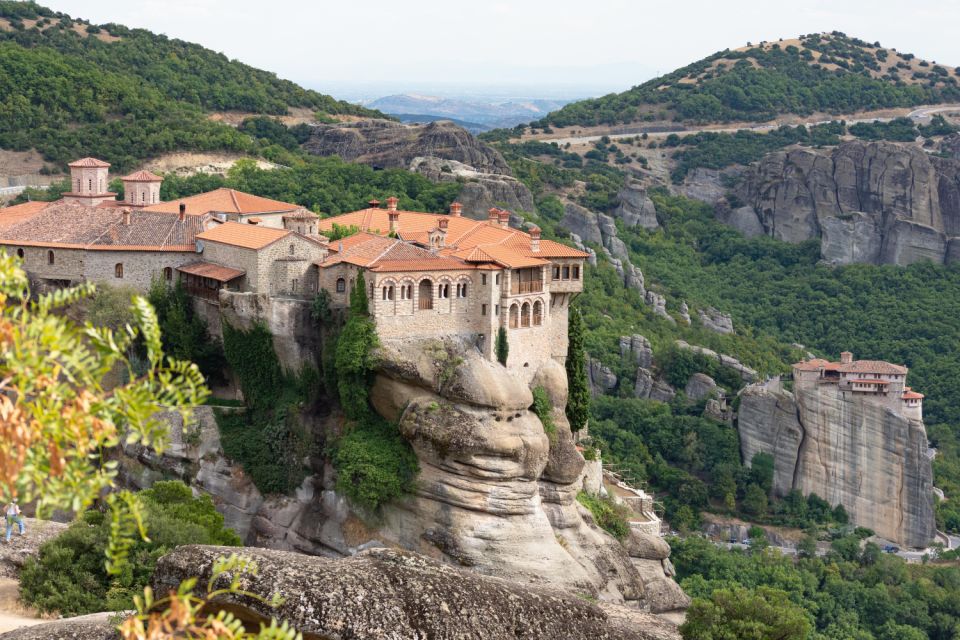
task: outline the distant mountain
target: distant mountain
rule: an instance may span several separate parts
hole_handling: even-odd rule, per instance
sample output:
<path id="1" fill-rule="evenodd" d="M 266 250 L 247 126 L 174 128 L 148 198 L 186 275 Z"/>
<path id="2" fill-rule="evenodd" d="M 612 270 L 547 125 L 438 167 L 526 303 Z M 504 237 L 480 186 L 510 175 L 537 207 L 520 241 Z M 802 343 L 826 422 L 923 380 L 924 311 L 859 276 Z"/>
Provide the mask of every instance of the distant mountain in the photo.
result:
<path id="1" fill-rule="evenodd" d="M 112 162 L 119 171 L 136 165 L 138 160 L 176 150 L 225 150 L 247 152 L 254 146 L 252 139 L 216 119 L 239 120 L 246 115 L 288 115 L 293 109 L 308 121 L 314 114 L 383 117 L 380 113 L 318 93 L 195 44 L 116 24 L 94 25 L 30 2 L 0 0 L 0 148 L 17 151 L 38 150 L 46 160 L 60 164 L 84 155 L 95 155 Z"/>
<path id="2" fill-rule="evenodd" d="M 960 101 L 960 69 L 921 60 L 912 55 L 834 32 L 802 36 L 796 39 L 761 43 L 734 50 L 726 50 L 624 92 L 572 103 L 542 119 L 538 124 L 557 126 L 590 126 L 670 119 L 693 122 L 766 121 L 785 113 L 805 115 L 814 113 L 843 114 L 866 110 Z"/>
<path id="3" fill-rule="evenodd" d="M 486 102 L 479 100 L 448 98 L 415 94 L 400 94 L 378 98 L 365 106 L 393 115 L 408 114 L 458 120 L 475 123 L 491 128 L 502 127 L 511 127 L 538 119 L 568 103 L 568 100 L 546 99 L 522 99 L 500 102 Z"/>

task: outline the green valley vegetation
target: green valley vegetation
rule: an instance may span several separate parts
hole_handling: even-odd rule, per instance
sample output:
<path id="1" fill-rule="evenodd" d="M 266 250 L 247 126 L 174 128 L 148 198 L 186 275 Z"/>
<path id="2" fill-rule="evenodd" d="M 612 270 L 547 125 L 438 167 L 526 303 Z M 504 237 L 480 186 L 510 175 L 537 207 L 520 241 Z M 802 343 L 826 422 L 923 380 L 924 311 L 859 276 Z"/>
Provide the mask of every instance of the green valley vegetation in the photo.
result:
<path id="1" fill-rule="evenodd" d="M 347 419 L 343 432 L 331 445 L 331 458 L 337 473 L 337 489 L 358 505 L 371 510 L 412 491 L 419 469 L 416 456 L 410 444 L 400 433 L 397 427 L 376 413 L 370 405 L 369 392 L 372 384 L 375 364 L 374 350 L 379 343 L 373 321 L 370 317 L 365 281 L 361 271 L 350 294 L 350 310 L 347 318 L 335 341 L 334 374 L 325 371 L 325 377 L 336 381 L 341 406 Z"/>
<path id="2" fill-rule="evenodd" d="M 148 539 L 137 539 L 130 552 L 130 561 L 119 576 L 109 575 L 105 569 L 104 560 L 110 533 L 111 522 L 108 514 L 96 510 L 88 511 L 61 534 L 41 545 L 38 556 L 27 559 L 20 576 L 20 594 L 24 601 L 44 613 L 55 613 L 65 616 L 81 615 L 94 612 L 124 610 L 132 608 L 134 595 L 142 595 L 142 590 L 148 583 L 158 559 L 176 546 L 194 544 L 239 546 L 241 542 L 237 534 L 224 526 L 223 516 L 217 512 L 210 496 L 193 497 L 191 489 L 180 481 L 163 481 L 137 494 L 142 506 Z"/>
<path id="3" fill-rule="evenodd" d="M 343 114 L 376 117 L 383 115 L 307 89 L 194 44 L 117 24 L 92 25 L 29 2 L 1 1 L 0 6 L 0 97 L 0 148 L 20 151 L 34 148 L 41 152 L 46 160 L 60 166 L 78 157 L 93 155 L 110 161 L 119 172 L 134 168 L 139 160 L 175 150 L 218 150 L 248 152 L 256 150 L 255 132 L 239 130 L 209 118 L 209 113 L 231 111 L 258 114 L 285 115 L 292 107 L 327 116 Z"/>
<path id="4" fill-rule="evenodd" d="M 838 114 L 887 108 L 960 101 L 960 90 L 956 70 L 927 64 L 929 72 L 913 66 L 918 62 L 911 56 L 835 32 L 805 36 L 794 44 L 768 43 L 737 50 L 726 50 L 621 93 L 572 103 L 534 123 L 533 127 L 609 125 L 667 119 L 696 122 L 766 121 L 785 113 L 807 115 L 819 112 Z"/>
<path id="5" fill-rule="evenodd" d="M 873 543 L 863 543 L 856 535 L 834 538 L 827 556 L 793 559 L 773 549 L 725 550 L 702 538 L 671 539 L 672 559 L 682 588 L 695 599 L 680 633 L 689 640 L 746 638 L 754 639 L 780 638 L 802 640 L 949 640 L 956 637 L 960 615 L 960 569 L 956 565 L 907 564 L 903 559 L 883 552 Z"/>

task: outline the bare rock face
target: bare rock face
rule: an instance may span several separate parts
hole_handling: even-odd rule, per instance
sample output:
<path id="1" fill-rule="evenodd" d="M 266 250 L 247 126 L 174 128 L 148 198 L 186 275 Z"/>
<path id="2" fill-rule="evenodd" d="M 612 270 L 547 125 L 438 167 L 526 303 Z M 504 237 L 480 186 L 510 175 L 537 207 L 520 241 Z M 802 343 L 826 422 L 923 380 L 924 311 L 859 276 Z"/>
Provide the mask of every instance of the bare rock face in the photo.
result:
<path id="1" fill-rule="evenodd" d="M 426 177 L 433 182 L 454 182 L 461 181 L 463 185 L 457 199 L 463 206 L 463 215 L 476 219 L 487 220 L 489 208 L 495 207 L 513 211 L 535 212 L 536 208 L 532 194 L 522 182 L 506 174 L 485 172 L 458 161 L 435 157 L 417 157 L 411 162 L 409 169 Z"/>
<path id="2" fill-rule="evenodd" d="M 622 220 L 625 225 L 629 227 L 639 226 L 648 230 L 654 230 L 660 227 L 656 215 L 656 209 L 653 202 L 647 194 L 646 189 L 637 181 L 629 180 L 617 195 L 617 205 L 613 212 L 613 216 Z"/>
<path id="3" fill-rule="evenodd" d="M 755 228 L 749 214 L 751 210 L 767 235 L 793 243 L 820 238 L 823 258 L 834 265 L 855 262 L 904 265 L 926 260 L 944 263 L 950 238 L 960 235 L 960 160 L 931 156 L 912 144 L 854 141 L 845 143 L 829 151 L 798 149 L 769 154 L 747 171 L 735 191 L 736 199 L 747 203 L 749 210 L 717 207 L 718 218 L 746 232 Z"/>
<path id="4" fill-rule="evenodd" d="M 634 397 L 644 399 L 654 400 L 662 402 L 668 402 L 675 397 L 676 391 L 666 382 L 660 379 L 655 378 L 651 370 L 647 368 L 639 367 L 637 371 L 634 392 Z"/>
<path id="5" fill-rule="evenodd" d="M 647 290 L 645 299 L 647 304 L 651 307 L 653 312 L 668 321 L 675 324 L 675 319 L 666 311 L 666 299 L 663 295 L 651 290 Z"/>
<path id="6" fill-rule="evenodd" d="M 598 360 L 588 358 L 586 362 L 588 379 L 592 395 L 596 396 L 608 393 L 615 389 L 618 381 L 617 377 L 610 368 L 604 365 Z"/>
<path id="7" fill-rule="evenodd" d="M 114 612 L 104 612 L 48 622 L 22 628 L 0 634 L 0 639 L 7 640 L 117 640 L 120 636 L 116 628 L 117 623 L 113 621 Z"/>
<path id="8" fill-rule="evenodd" d="M 709 376 L 703 373 L 697 372 L 690 377 L 685 387 L 684 392 L 688 399 L 694 402 L 698 402 L 707 398 L 713 394 L 718 387 L 716 382 Z"/>
<path id="9" fill-rule="evenodd" d="M 749 461 L 759 450 L 773 454 L 775 459 L 775 488 L 781 495 L 793 487 L 804 494 L 815 493 L 832 504 L 842 504 L 855 524 L 873 529 L 880 536 L 910 547 L 925 548 L 934 538 L 932 469 L 924 425 L 921 421 L 907 418 L 876 399 L 841 391 L 834 385 L 820 385 L 812 388 L 798 388 L 796 395 L 775 388 L 749 387 L 742 392 L 738 425 L 743 459 Z"/>
<path id="10" fill-rule="evenodd" d="M 384 120 L 372 120 L 363 122 L 329 125 L 314 125 L 312 135 L 303 145 L 308 152 L 322 156 L 336 155 L 347 161 L 368 164 L 378 168 L 408 168 L 416 157 L 433 157 L 459 162 L 483 173 L 510 175 L 509 166 L 499 152 L 477 139 L 464 129 L 448 121 L 439 121 L 421 125 L 410 125 Z"/>
<path id="11" fill-rule="evenodd" d="M 41 545 L 63 532 L 69 525 L 57 522 L 24 517 L 25 532 L 23 536 L 19 535 L 16 527 L 9 543 L 0 542 L 0 578 L 16 578 L 28 558 L 37 556 Z"/>
<path id="12" fill-rule="evenodd" d="M 701 323 L 706 329 L 722 334 L 731 334 L 735 332 L 732 320 L 729 314 L 726 314 L 712 307 L 705 309 L 698 309 L 698 316 Z"/>
<path id="13" fill-rule="evenodd" d="M 637 366 L 648 369 L 652 366 L 653 360 L 653 353 L 651 345 L 648 339 L 638 333 L 631 336 L 622 336 L 619 341 L 619 345 L 621 356 L 625 358 L 630 357 Z"/>
<path id="14" fill-rule="evenodd" d="M 576 449 L 563 409 L 567 394 L 565 368 L 549 359 L 531 376 L 529 384 L 498 364 L 485 360 L 475 349 L 450 336 L 433 340 L 415 339 L 386 340 L 378 351 L 380 364 L 370 400 L 381 415 L 398 422 L 401 433 L 412 444 L 421 468 L 414 495 L 385 508 L 377 535 L 386 542 L 486 574 L 525 583 L 548 584 L 579 593 L 589 593 L 608 602 L 631 602 L 645 607 L 644 584 L 622 546 L 597 527 L 575 498 L 582 485 L 584 461 Z M 548 435 L 538 417 L 530 409 L 534 387 L 543 387 L 553 407 L 555 433 Z"/>
<path id="15" fill-rule="evenodd" d="M 675 627 L 649 614 L 608 606 L 602 608 L 570 594 L 539 587 L 520 585 L 451 567 L 410 552 L 384 549 L 372 550 L 341 560 L 312 558 L 276 551 L 248 549 L 244 552 L 258 563 L 259 575 L 242 577 L 242 588 L 264 599 L 277 592 L 286 600 L 273 610 L 260 600 L 246 596 L 229 596 L 220 601 L 236 609 L 245 619 L 258 620 L 274 616 L 288 621 L 309 637 L 372 640 L 386 638 L 434 638 L 444 640 L 469 637 L 496 640 L 535 638 L 663 640 L 680 638 Z M 208 580 L 213 560 L 231 550 L 219 547 L 185 546 L 160 559 L 151 584 L 156 592 L 165 592 L 186 578 L 199 575 L 201 583 Z"/>

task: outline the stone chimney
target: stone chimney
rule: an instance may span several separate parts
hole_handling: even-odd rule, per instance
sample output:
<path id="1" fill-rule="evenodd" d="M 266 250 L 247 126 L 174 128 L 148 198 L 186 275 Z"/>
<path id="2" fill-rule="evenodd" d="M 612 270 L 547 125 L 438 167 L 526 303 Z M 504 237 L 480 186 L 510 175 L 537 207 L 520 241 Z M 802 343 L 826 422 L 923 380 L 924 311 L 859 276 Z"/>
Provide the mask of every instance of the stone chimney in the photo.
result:
<path id="1" fill-rule="evenodd" d="M 439 229 L 445 232 L 447 231 L 448 227 L 448 219 L 444 217 L 440 217 L 438 220 L 438 225 Z"/>
<path id="2" fill-rule="evenodd" d="M 124 226 L 129 226 L 131 222 L 131 215 L 130 211 L 126 209 L 122 211 L 122 222 Z"/>
<path id="3" fill-rule="evenodd" d="M 495 226 L 499 226 L 499 215 L 500 211 L 496 208 L 491 208 L 488 212 L 488 222 Z"/>
<path id="4" fill-rule="evenodd" d="M 389 224 L 389 231 L 392 235 L 398 233 L 399 229 L 399 213 L 393 209 L 388 212 Z"/>
<path id="5" fill-rule="evenodd" d="M 502 209 L 499 213 L 499 225 L 503 228 L 509 228 L 510 216 L 510 212 Z"/>
<path id="6" fill-rule="evenodd" d="M 532 252 L 539 252 L 540 250 L 541 229 L 536 226 L 531 227 L 529 232 L 530 236 L 530 247 Z"/>
<path id="7" fill-rule="evenodd" d="M 840 364 L 851 364 L 853 361 L 853 355 L 850 351 L 845 351 L 840 354 Z"/>
<path id="8" fill-rule="evenodd" d="M 398 202 L 399 202 L 398 198 L 392 196 L 387 198 L 386 203 L 387 201 L 387 209 L 390 211 L 397 211 Z"/>
<path id="9" fill-rule="evenodd" d="M 454 217 L 461 217 L 463 205 L 458 202 L 453 202 L 450 206 L 450 215 Z"/>
<path id="10" fill-rule="evenodd" d="M 371 208 L 375 209 L 380 208 L 381 203 L 379 200 L 375 199 L 371 199 L 368 203 L 368 207 Z"/>
<path id="11" fill-rule="evenodd" d="M 185 220 L 186 210 L 186 203 L 179 203 L 179 208 L 178 219 L 181 223 Z"/>

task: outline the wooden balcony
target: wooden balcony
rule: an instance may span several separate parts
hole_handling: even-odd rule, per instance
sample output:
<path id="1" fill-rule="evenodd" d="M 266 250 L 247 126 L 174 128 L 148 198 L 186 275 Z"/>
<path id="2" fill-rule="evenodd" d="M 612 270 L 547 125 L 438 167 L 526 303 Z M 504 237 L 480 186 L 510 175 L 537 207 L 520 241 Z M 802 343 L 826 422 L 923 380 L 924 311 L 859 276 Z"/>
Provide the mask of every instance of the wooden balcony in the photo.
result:
<path id="1" fill-rule="evenodd" d="M 513 281 L 511 284 L 511 295 L 517 295 L 535 293 L 539 293 L 543 291 L 543 280 L 532 280 L 523 282 Z"/>
<path id="2" fill-rule="evenodd" d="M 418 310 L 433 310 L 433 301 L 431 297 L 426 297 L 428 298 L 421 297 L 418 302 Z"/>

